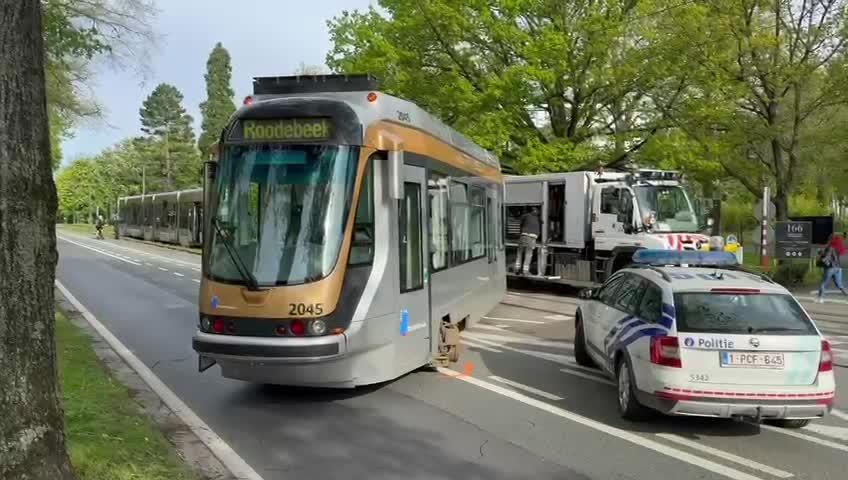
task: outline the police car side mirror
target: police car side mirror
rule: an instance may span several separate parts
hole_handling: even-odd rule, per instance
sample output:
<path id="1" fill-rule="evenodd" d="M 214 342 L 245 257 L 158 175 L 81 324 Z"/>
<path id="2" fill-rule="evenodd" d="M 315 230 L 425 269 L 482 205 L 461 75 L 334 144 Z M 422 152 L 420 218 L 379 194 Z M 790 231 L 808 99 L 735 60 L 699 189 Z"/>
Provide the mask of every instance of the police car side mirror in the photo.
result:
<path id="1" fill-rule="evenodd" d="M 594 297 L 594 291 L 591 289 L 582 289 L 578 294 L 579 299 L 589 300 Z"/>

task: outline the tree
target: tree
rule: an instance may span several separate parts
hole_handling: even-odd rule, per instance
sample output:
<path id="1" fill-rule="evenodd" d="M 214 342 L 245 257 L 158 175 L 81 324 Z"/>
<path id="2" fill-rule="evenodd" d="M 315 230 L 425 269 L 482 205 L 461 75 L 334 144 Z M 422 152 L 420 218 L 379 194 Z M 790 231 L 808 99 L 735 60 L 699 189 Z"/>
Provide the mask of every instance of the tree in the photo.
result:
<path id="1" fill-rule="evenodd" d="M 653 41 L 664 42 L 665 37 L 644 35 L 643 29 L 652 28 L 651 18 L 674 7 L 671 1 L 653 0 L 638 1 L 486 0 L 380 0 L 385 16 L 372 7 L 366 12 L 345 12 L 328 23 L 333 45 L 326 62 L 334 71 L 345 73 L 372 73 L 380 78 L 386 90 L 417 103 L 525 172 L 560 170 L 588 163 L 619 161 L 643 146 L 665 123 L 658 104 L 670 109 L 682 89 L 677 79 L 668 82 L 662 63 L 657 62 Z"/>
<path id="2" fill-rule="evenodd" d="M 308 65 L 303 62 L 300 62 L 299 67 L 292 73 L 295 75 L 305 76 L 316 75 L 324 75 L 330 72 L 328 70 L 324 65 Z"/>
<path id="3" fill-rule="evenodd" d="M 64 417 L 58 393 L 54 329 L 54 280 L 57 257 L 55 233 L 56 192 L 51 173 L 51 157 L 46 100 L 41 5 L 39 0 L 1 0 L 0 7 L 4 17 L 0 25 L 0 122 L 0 279 L 0 357 L 3 367 L 0 371 L 0 463 L 0 478 L 57 480 L 72 479 L 74 475 L 65 447 L 63 428 Z"/>
<path id="4" fill-rule="evenodd" d="M 83 213 L 91 219 L 97 211 L 112 212 L 120 196 L 142 194 L 143 169 L 149 169 L 155 172 L 147 152 L 139 148 L 139 140 L 127 139 L 93 157 L 80 159 L 61 169 L 56 176 L 56 183 L 59 199 L 59 212 L 64 218 L 72 217 L 76 214 Z M 153 182 L 154 191 L 162 187 L 161 182 Z"/>
<path id="5" fill-rule="evenodd" d="M 219 42 L 214 47 L 207 61 L 207 72 L 205 76 L 207 96 L 207 100 L 200 104 L 200 109 L 202 116 L 201 134 L 198 141 L 198 147 L 205 158 L 210 152 L 210 148 L 218 139 L 228 120 L 235 110 L 235 106 L 233 102 L 234 92 L 231 86 L 231 76 L 232 70 L 229 52 Z"/>
<path id="6" fill-rule="evenodd" d="M 48 107 L 52 152 L 55 170 L 61 164 L 61 141 L 70 136 L 74 127 L 82 120 L 98 118 L 102 112 L 91 84 L 93 63 L 98 60 L 106 60 L 109 65 L 121 68 L 132 66 L 146 72 L 148 48 L 156 43 L 151 27 L 156 13 L 152 0 L 43 0 L 43 28 Z"/>
<path id="7" fill-rule="evenodd" d="M 157 172 L 162 180 L 162 188 L 167 191 L 175 190 L 178 183 L 183 184 L 187 178 L 193 178 L 195 186 L 199 180 L 200 161 L 194 143 L 194 134 L 191 127 L 193 119 L 185 110 L 182 105 L 183 96 L 176 87 L 164 83 L 158 85 L 143 103 L 139 111 L 141 117 L 142 131 L 148 135 L 144 140 L 138 142 L 137 146 L 158 163 Z"/>
<path id="8" fill-rule="evenodd" d="M 820 168 L 819 155 L 809 154 L 817 150 L 808 127 L 848 101 L 846 58 L 848 51 L 848 29 L 845 0 L 798 1 L 790 0 L 714 0 L 685 6 L 689 14 L 673 18 L 687 20 L 667 24 L 670 34 L 685 35 L 689 42 L 680 46 L 679 56 L 690 60 L 688 71 L 678 70 L 676 76 L 686 75 L 691 87 L 673 113 L 677 125 L 714 153 L 712 160 L 755 195 L 761 194 L 764 185 L 771 185 L 778 220 L 785 220 L 789 213 L 789 200 L 802 181 L 804 173 L 804 156 Z"/>

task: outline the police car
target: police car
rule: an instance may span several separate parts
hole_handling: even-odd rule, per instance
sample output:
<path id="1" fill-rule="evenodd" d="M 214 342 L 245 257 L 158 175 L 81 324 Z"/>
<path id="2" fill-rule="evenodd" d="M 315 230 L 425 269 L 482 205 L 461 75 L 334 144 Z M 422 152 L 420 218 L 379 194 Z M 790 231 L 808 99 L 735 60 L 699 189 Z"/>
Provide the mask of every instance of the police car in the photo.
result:
<path id="1" fill-rule="evenodd" d="M 615 273 L 600 288 L 583 291 L 575 320 L 574 355 L 580 366 L 598 366 L 617 381 L 620 414 L 627 419 L 642 419 L 653 411 L 676 415 L 755 419 L 789 428 L 798 428 L 829 413 L 834 400 L 835 386 L 830 346 L 804 309 L 786 289 L 764 276 L 742 271 L 733 254 L 722 252 L 640 250 L 634 256 L 634 264 Z"/>

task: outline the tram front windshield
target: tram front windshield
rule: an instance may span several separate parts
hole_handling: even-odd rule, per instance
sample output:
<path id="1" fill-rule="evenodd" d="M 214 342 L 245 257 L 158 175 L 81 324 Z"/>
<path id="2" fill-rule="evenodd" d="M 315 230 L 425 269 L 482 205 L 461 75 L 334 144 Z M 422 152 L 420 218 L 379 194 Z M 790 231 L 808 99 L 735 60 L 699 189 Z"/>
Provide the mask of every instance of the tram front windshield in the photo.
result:
<path id="1" fill-rule="evenodd" d="M 316 281 L 330 274 L 337 261 L 343 237 L 357 169 L 359 147 L 315 145 L 239 145 L 226 148 L 219 167 L 214 221 L 221 231 L 212 230 L 209 261 L 209 273 L 214 280 L 243 283 L 245 276 L 239 273 L 238 261 L 251 272 L 259 286 L 290 285 Z M 221 233 L 231 240 L 232 257 Z"/>

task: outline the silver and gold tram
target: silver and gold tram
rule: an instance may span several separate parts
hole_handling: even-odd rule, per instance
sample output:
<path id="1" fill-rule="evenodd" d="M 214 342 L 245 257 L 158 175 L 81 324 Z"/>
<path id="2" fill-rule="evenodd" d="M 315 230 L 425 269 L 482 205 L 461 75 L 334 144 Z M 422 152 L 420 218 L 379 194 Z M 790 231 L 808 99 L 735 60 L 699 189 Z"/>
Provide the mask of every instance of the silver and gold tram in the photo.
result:
<path id="1" fill-rule="evenodd" d="M 506 288 L 502 223 L 503 181 L 498 160 L 412 103 L 377 91 L 376 82 L 368 76 L 332 76 L 255 78 L 253 94 L 233 116 L 220 138 L 218 158 L 206 164 L 204 173 L 206 214 L 202 277 L 199 296 L 200 323 L 192 342 L 202 371 L 218 363 L 224 377 L 260 383 L 347 388 L 390 380 L 425 365 L 445 365 L 458 359 L 459 331 L 475 323 L 501 300 Z"/>
<path id="2" fill-rule="evenodd" d="M 124 197 L 118 198 L 118 232 L 120 236 L 167 243 L 178 244 L 188 247 L 198 247 L 202 245 L 203 222 L 203 189 L 191 189 L 180 191 Z"/>

